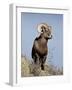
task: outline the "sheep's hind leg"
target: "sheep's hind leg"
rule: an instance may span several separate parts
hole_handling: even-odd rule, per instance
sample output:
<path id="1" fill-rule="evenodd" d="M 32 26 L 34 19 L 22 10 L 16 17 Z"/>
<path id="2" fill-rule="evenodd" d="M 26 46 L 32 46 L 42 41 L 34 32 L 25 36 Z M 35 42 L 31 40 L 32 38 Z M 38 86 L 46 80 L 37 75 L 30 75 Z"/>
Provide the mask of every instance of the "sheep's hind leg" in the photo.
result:
<path id="1" fill-rule="evenodd" d="M 41 64 L 41 70 L 44 70 L 44 66 L 45 65 Z"/>

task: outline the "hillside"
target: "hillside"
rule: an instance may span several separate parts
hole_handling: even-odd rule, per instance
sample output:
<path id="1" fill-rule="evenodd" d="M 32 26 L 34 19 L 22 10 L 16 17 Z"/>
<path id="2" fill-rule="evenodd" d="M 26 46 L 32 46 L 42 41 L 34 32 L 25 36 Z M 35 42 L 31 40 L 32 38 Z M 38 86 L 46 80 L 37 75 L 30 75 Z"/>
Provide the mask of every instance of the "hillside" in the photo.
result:
<path id="1" fill-rule="evenodd" d="M 28 60 L 26 57 L 22 56 L 21 59 L 21 75 L 22 77 L 26 77 L 39 76 L 46 76 L 59 75 L 63 75 L 63 70 L 58 69 L 60 68 L 57 69 L 55 66 L 51 65 L 45 64 L 45 70 L 41 70 L 40 66 L 34 64 L 32 60 Z"/>

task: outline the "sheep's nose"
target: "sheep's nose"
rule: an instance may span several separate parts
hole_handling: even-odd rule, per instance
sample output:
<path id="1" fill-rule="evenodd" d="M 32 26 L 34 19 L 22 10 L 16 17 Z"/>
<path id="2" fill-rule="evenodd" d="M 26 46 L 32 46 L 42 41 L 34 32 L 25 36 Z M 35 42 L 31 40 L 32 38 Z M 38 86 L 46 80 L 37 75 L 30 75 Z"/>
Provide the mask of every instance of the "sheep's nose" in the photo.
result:
<path id="1" fill-rule="evenodd" d="M 48 36 L 51 36 L 50 32 L 49 34 L 48 32 Z"/>

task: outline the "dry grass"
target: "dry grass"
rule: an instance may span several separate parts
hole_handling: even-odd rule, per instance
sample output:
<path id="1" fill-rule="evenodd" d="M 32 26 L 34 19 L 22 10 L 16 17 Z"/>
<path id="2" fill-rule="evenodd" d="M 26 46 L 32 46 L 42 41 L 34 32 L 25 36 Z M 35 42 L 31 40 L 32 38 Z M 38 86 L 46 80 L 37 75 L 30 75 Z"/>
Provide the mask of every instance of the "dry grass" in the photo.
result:
<path id="1" fill-rule="evenodd" d="M 35 65 L 32 61 L 30 63 L 30 60 L 29 60 L 25 57 L 22 56 L 21 61 L 21 76 L 24 77 L 38 76 L 45 76 L 58 75 L 63 75 L 63 70 L 58 69 L 52 65 L 45 64 L 47 65 L 43 66 L 45 67 L 45 70 L 41 70 L 41 67 L 39 65 Z"/>
<path id="2" fill-rule="evenodd" d="M 21 60 L 21 76 L 24 77 L 32 76 L 34 75 L 30 74 L 29 61 L 24 57 L 22 57 Z"/>

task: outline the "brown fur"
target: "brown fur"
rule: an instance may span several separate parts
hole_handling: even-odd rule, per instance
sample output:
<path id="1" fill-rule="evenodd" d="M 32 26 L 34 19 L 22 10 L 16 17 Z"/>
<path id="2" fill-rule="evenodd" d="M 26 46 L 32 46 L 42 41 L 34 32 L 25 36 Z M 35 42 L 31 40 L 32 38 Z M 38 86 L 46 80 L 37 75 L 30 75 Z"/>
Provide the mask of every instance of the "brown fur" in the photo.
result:
<path id="1" fill-rule="evenodd" d="M 44 33 L 41 33 L 39 37 L 36 37 L 35 41 L 34 39 L 34 43 L 32 49 L 32 57 L 34 61 L 35 65 L 36 63 L 41 65 L 41 69 L 44 70 L 44 64 L 46 60 L 48 52 L 48 47 L 47 46 L 48 40 L 52 38 L 51 31 L 52 30 L 46 29 L 45 31 L 45 27 L 42 32 Z"/>

